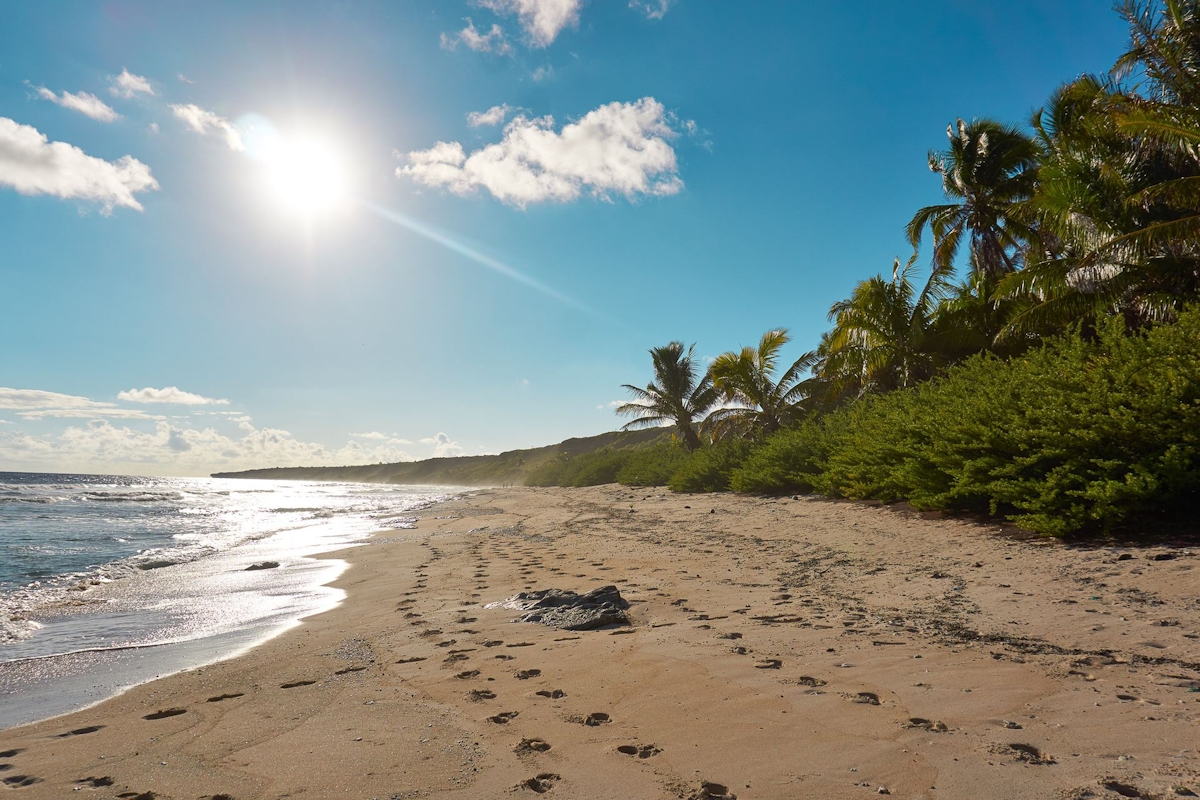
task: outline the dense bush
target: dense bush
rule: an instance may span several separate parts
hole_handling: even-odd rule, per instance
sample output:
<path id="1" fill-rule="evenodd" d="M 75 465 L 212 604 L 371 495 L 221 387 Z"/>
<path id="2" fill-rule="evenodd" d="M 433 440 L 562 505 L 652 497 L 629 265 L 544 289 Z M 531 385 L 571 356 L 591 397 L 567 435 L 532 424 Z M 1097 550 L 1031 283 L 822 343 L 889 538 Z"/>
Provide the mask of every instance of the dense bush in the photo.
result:
<path id="1" fill-rule="evenodd" d="M 588 453 L 558 456 L 530 471 L 526 479 L 526 486 L 571 486 L 580 487 L 619 482 L 626 485 L 647 486 L 663 486 L 688 456 L 687 451 L 677 444 L 664 442 L 646 447 L 607 448 Z"/>
<path id="2" fill-rule="evenodd" d="M 618 483 L 631 486 L 664 486 L 688 459 L 688 451 L 677 443 L 663 443 L 632 450 L 625 463 L 615 476 Z"/>
<path id="3" fill-rule="evenodd" d="M 1174 324 L 1160 326 L 1143 335 L 1127 336 L 1117 320 L 1091 342 L 1075 335 L 1061 337 L 1010 361 L 982 355 L 953 368 L 946 376 L 910 390 L 888 394 L 833 413 L 775 437 L 734 475 L 734 489 L 764 492 L 811 490 L 856 499 L 908 500 L 916 508 L 975 510 L 1002 515 L 1031 530 L 1058 535 L 1089 528 L 1109 528 L 1135 514 L 1181 503 L 1200 488 L 1200 311 L 1192 310 Z"/>
<path id="4" fill-rule="evenodd" d="M 590 453 L 576 455 L 564 454 L 556 457 L 530 471 L 526 479 L 526 485 L 535 486 L 589 486 L 616 482 L 617 474 L 627 462 L 634 451 L 630 449 L 610 449 L 606 448 Z"/>
<path id="5" fill-rule="evenodd" d="M 814 492 L 853 499 L 906 500 L 916 508 L 978 511 L 1007 518 L 1028 529 L 1054 535 L 1115 526 L 1138 514 L 1179 507 L 1194 500 L 1200 489 L 1200 309 L 1192 309 L 1173 322 L 1130 336 L 1116 319 L 1093 338 L 1065 334 L 1009 360 L 982 354 L 919 386 L 865 399 L 778 433 L 757 446 L 736 440 L 688 453 L 674 445 L 603 451 L 547 464 L 530 480 L 577 486 L 614 482 L 669 486 L 675 491 Z"/>
<path id="6" fill-rule="evenodd" d="M 807 419 L 797 427 L 782 431 L 766 440 L 731 476 L 729 487 L 736 491 L 758 493 L 774 493 L 786 491 L 811 492 L 823 484 L 822 480 L 830 455 L 846 435 L 869 401 L 864 402 L 831 414 Z"/>
<path id="7" fill-rule="evenodd" d="M 753 451 L 753 443 L 743 440 L 732 440 L 694 451 L 670 478 L 667 484 L 672 490 L 679 492 L 708 492 L 729 490 L 730 486 L 730 479 L 737 469 Z"/>

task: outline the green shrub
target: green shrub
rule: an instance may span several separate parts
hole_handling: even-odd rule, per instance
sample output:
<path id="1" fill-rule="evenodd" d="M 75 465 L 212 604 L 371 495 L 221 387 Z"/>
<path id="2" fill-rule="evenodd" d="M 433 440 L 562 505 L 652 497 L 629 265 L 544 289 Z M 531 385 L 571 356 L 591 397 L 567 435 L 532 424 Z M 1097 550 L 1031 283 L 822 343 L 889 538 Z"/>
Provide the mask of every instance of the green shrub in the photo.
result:
<path id="1" fill-rule="evenodd" d="M 616 480 L 621 484 L 633 486 L 664 486 L 688 458 L 688 451 L 676 442 L 658 444 L 648 447 L 632 449 L 629 457 L 616 475 Z"/>
<path id="2" fill-rule="evenodd" d="M 1009 361 L 979 355 L 950 370 L 945 377 L 835 412 L 824 419 L 825 436 L 803 428 L 780 435 L 740 472 L 734 486 L 761 491 L 806 488 L 855 499 L 906 500 L 920 509 L 972 509 L 1005 516 L 1028 529 L 1057 536 L 1090 528 L 1111 528 L 1135 515 L 1185 501 L 1200 488 L 1200 311 L 1194 310 L 1143 335 L 1126 335 L 1117 319 L 1092 342 L 1075 335 L 1056 338 Z"/>
<path id="3" fill-rule="evenodd" d="M 844 410 L 821 417 L 807 419 L 795 428 L 782 431 L 769 438 L 732 473 L 729 487 L 736 491 L 768 494 L 797 491 L 804 492 L 818 490 L 830 454 L 847 434 L 851 418 L 857 415 L 857 406 L 854 412 Z"/>
<path id="4" fill-rule="evenodd" d="M 734 440 L 721 443 L 692 452 L 666 484 L 674 491 L 691 493 L 723 491 L 730 489 L 730 477 L 734 472 L 750 455 L 754 449 L 754 444 L 744 440 Z"/>
<path id="5" fill-rule="evenodd" d="M 570 455 L 563 454 L 555 457 L 531 469 L 527 474 L 525 480 L 525 485 L 530 486 L 545 487 L 570 485 L 564 482 L 567 475 L 572 466 L 572 459 Z"/>
<path id="6" fill-rule="evenodd" d="M 616 450 L 604 449 L 589 454 L 578 456 L 573 459 L 573 467 L 568 476 L 570 481 L 567 485 L 581 487 L 615 483 L 619 472 L 630 461 L 633 451 L 629 449 L 620 449 Z"/>

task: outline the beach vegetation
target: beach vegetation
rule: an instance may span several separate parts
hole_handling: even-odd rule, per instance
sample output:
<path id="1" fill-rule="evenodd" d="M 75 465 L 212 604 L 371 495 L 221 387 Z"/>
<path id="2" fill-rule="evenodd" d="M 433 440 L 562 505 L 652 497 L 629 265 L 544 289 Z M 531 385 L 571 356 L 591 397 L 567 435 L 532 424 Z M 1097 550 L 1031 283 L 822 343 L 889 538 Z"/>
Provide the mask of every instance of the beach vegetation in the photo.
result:
<path id="1" fill-rule="evenodd" d="M 989 119 L 957 120 L 947 128 L 948 145 L 928 155 L 928 166 L 940 179 L 944 202 L 919 209 L 903 232 L 913 254 L 890 271 L 863 281 L 829 310 L 830 329 L 815 347 L 782 370 L 788 334 L 782 327 L 765 332 L 758 345 L 720 355 L 702 376 L 679 342 L 652 351 L 655 380 L 618 411 L 637 415 L 633 425 L 672 425 L 685 446 L 669 458 L 650 447 L 612 471 L 613 454 L 581 455 L 595 466 L 573 465 L 572 481 L 647 475 L 677 491 L 809 492 L 858 500 L 904 501 L 919 509 L 987 514 L 1048 535 L 1107 530 L 1193 502 L 1200 484 L 1200 77 L 1200 0 L 1125 0 L 1116 7 L 1130 28 L 1130 46 L 1107 74 L 1082 76 L 1059 87 L 1025 127 Z M 923 283 L 917 268 L 926 247 L 931 255 Z M 654 465 L 629 469 L 638 457 Z"/>

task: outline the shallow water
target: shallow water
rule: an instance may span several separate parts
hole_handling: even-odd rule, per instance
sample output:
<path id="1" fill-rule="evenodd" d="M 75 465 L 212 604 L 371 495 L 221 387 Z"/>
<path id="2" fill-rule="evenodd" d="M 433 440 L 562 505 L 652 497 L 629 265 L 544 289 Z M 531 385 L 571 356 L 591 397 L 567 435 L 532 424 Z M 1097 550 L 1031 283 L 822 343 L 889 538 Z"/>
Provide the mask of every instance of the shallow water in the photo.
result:
<path id="1" fill-rule="evenodd" d="M 354 484 L 0 473 L 0 728 L 58 714 L 92 703 L 135 683 L 234 654 L 295 624 L 298 619 L 333 607 L 344 595 L 326 585 L 342 573 L 344 562 L 310 556 L 352 545 L 380 528 L 409 526 L 412 512 L 451 495 L 452 489 Z M 247 566 L 278 562 L 277 567 L 247 571 Z"/>

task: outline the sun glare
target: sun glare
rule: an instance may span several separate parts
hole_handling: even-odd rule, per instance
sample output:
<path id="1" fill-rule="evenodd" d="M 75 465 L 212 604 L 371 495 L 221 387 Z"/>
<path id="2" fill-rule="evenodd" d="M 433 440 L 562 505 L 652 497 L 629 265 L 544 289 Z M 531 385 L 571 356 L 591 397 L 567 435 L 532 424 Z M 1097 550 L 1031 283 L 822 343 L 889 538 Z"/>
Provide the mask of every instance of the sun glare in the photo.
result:
<path id="1" fill-rule="evenodd" d="M 346 170 L 338 152 L 327 143 L 318 140 L 301 138 L 293 140 L 278 138 L 263 155 L 270 191 L 275 200 L 284 208 L 309 219 L 336 211 L 345 206 L 347 199 Z"/>

